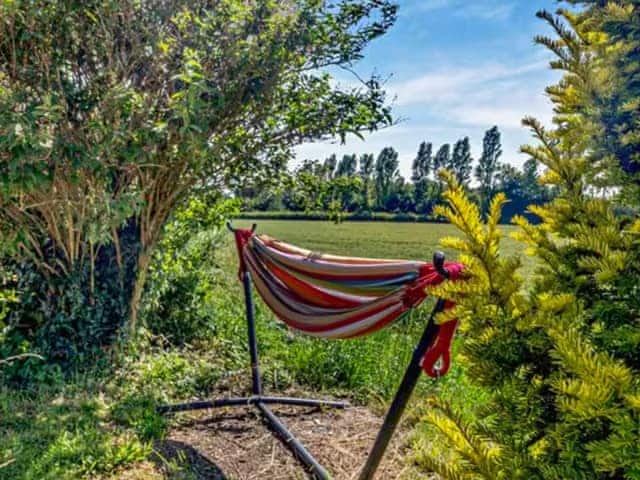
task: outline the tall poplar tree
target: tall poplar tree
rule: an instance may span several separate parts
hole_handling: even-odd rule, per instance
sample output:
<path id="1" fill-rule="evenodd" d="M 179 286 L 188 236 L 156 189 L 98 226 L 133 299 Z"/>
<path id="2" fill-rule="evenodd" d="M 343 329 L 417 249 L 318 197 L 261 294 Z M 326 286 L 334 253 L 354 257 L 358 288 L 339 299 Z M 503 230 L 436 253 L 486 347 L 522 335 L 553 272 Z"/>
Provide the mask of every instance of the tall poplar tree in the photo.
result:
<path id="1" fill-rule="evenodd" d="M 483 141 L 483 148 L 482 153 L 475 170 L 475 177 L 478 182 L 481 202 L 481 213 L 487 214 L 490 202 L 496 191 L 496 176 L 500 169 L 500 158 L 502 154 L 501 141 L 501 135 L 496 125 L 486 132 Z"/>
<path id="2" fill-rule="evenodd" d="M 376 159 L 375 170 L 376 199 L 378 208 L 385 209 L 387 200 L 388 200 L 399 174 L 398 167 L 399 167 L 398 152 L 392 147 L 384 147 Z"/>
<path id="3" fill-rule="evenodd" d="M 436 186 L 433 200 L 436 204 L 441 198 L 444 187 L 444 185 L 438 173 L 443 169 L 451 167 L 451 163 L 450 144 L 444 144 L 439 148 L 434 157 L 433 162 L 433 173 L 435 177 Z"/>
<path id="4" fill-rule="evenodd" d="M 372 182 L 375 164 L 375 158 L 373 154 L 363 154 L 360 158 L 358 175 L 363 179 L 363 206 L 365 210 L 369 211 L 374 203 L 373 195 L 375 193 L 372 188 Z"/>
<path id="5" fill-rule="evenodd" d="M 352 176 L 356 174 L 357 168 L 357 154 L 348 155 L 346 153 L 338 163 L 335 174 L 337 176 Z"/>
<path id="6" fill-rule="evenodd" d="M 457 141 L 454 147 L 451 159 L 450 167 L 459 183 L 464 186 L 467 187 L 471 177 L 473 159 L 471 155 L 471 151 L 469 137 L 465 137 L 462 139 Z"/>
<path id="7" fill-rule="evenodd" d="M 432 151 L 432 143 L 422 142 L 419 147 L 417 155 L 412 164 L 412 175 L 411 179 L 414 185 L 414 207 L 417 212 L 425 212 L 428 208 L 428 197 L 430 181 L 429 178 L 433 164 Z"/>

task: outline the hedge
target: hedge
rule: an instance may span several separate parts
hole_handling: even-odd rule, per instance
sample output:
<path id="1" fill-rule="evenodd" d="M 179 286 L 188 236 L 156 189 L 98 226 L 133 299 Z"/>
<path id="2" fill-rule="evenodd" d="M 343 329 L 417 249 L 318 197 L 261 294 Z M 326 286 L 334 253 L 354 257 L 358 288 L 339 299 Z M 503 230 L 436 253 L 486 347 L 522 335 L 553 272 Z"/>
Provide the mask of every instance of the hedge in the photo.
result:
<path id="1" fill-rule="evenodd" d="M 411 222 L 434 223 L 443 223 L 439 218 L 424 214 L 406 213 L 370 212 L 345 213 L 342 221 L 372 221 L 395 222 Z M 236 218 L 245 219 L 280 220 L 302 220 L 325 221 L 330 220 L 328 212 L 318 211 L 307 212 L 287 211 L 244 211 L 236 215 Z"/>

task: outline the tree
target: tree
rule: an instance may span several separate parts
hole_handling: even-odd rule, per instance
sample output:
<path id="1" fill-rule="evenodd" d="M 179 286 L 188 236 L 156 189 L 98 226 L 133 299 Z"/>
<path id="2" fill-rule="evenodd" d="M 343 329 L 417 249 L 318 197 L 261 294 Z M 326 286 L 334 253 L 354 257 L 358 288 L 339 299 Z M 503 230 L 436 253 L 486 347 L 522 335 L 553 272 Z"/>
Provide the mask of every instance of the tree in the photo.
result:
<path id="1" fill-rule="evenodd" d="M 540 176 L 538 172 L 538 164 L 534 158 L 528 158 L 523 165 L 522 176 L 522 191 L 525 197 L 529 198 L 529 203 L 540 203 L 549 199 L 550 198 L 549 194 L 546 190 L 540 183 Z"/>
<path id="2" fill-rule="evenodd" d="M 473 159 L 471 153 L 469 137 L 465 137 L 455 143 L 451 160 L 451 169 L 456 177 L 457 181 L 464 187 L 468 186 L 471 176 Z"/>
<path id="3" fill-rule="evenodd" d="M 489 396 L 483 406 L 461 416 L 451 398 L 429 413 L 429 420 L 441 434 L 435 436 L 436 454 L 425 462 L 446 478 L 581 479 L 633 479 L 640 470 L 639 418 L 640 392 L 640 300 L 636 292 L 640 270 L 640 219 L 637 213 L 618 214 L 618 202 L 636 192 L 632 205 L 640 200 L 632 175 L 618 176 L 620 163 L 624 166 L 625 152 L 618 152 L 608 159 L 600 155 L 613 145 L 612 152 L 640 131 L 640 125 L 612 132 L 616 139 L 594 134 L 602 131 L 600 107 L 611 98 L 629 98 L 635 66 L 632 61 L 611 63 L 611 56 L 629 49 L 627 42 L 603 33 L 610 20 L 638 21 L 631 13 L 634 2 L 576 2 L 583 10 L 559 10 L 558 15 L 542 12 L 538 15 L 550 24 L 557 36 L 537 39 L 557 56 L 550 65 L 565 72 L 559 83 L 549 88 L 555 108 L 554 129 L 546 129 L 532 117 L 524 120 L 537 142 L 521 149 L 545 169 L 542 180 L 555 188 L 557 197 L 543 205 L 528 207 L 540 220 L 539 226 L 517 217 L 518 238 L 526 243 L 538 262 L 537 276 L 525 282 L 518 274 L 520 259 L 501 256 L 498 221 L 505 198 L 501 193 L 493 198 L 484 227 L 477 207 L 467 200 L 452 178 L 447 196 L 450 207 L 440 211 L 462 231 L 465 239 L 450 239 L 446 244 L 461 251 L 466 267 L 466 282 L 450 283 L 433 293 L 449 297 L 459 305 L 456 314 L 465 319 L 465 340 L 462 349 L 467 379 Z M 597 197 L 591 193 L 604 174 L 618 184 L 606 197 Z"/>
<path id="4" fill-rule="evenodd" d="M 412 164 L 412 175 L 411 179 L 414 184 L 414 207 L 417 212 L 424 212 L 428 210 L 430 206 L 429 198 L 428 198 L 430 183 L 429 177 L 433 163 L 432 152 L 432 143 L 422 142 L 419 147 L 417 155 Z"/>
<path id="5" fill-rule="evenodd" d="M 0 228 L 2 243 L 16 268 L 30 268 L 38 279 L 28 286 L 35 300 L 15 312 L 13 325 L 25 334 L 37 331 L 41 340 L 58 342 L 50 351 L 68 359 L 79 345 L 96 345 L 110 340 L 126 318 L 132 332 L 134 328 L 152 254 L 172 213 L 191 196 L 204 190 L 223 190 L 250 177 L 268 176 L 285 165 L 297 143 L 373 130 L 392 120 L 379 83 L 375 77 L 356 88 L 340 89 L 323 70 L 358 60 L 367 44 L 384 33 L 395 21 L 396 7 L 385 0 L 353 0 L 331 5 L 313 0 L 273 2 L 184 0 L 99 2 L 73 2 L 54 0 L 44 7 L 37 2 L 0 2 Z"/>
<path id="6" fill-rule="evenodd" d="M 479 184 L 479 189 L 481 201 L 481 213 L 487 214 L 490 201 L 496 190 L 496 174 L 499 172 L 500 164 L 499 160 L 502 154 L 501 143 L 501 136 L 498 127 L 495 126 L 486 132 L 483 141 L 483 151 L 475 171 L 475 176 Z"/>
<path id="7" fill-rule="evenodd" d="M 363 154 L 360 158 L 359 166 L 360 165 L 358 174 L 363 179 L 363 206 L 366 211 L 370 210 L 374 201 L 372 197 L 374 193 L 371 187 L 375 164 L 375 158 L 373 154 Z"/>
<path id="8" fill-rule="evenodd" d="M 451 163 L 450 148 L 450 144 L 444 144 L 438 150 L 433 160 L 433 170 L 436 181 L 436 187 L 434 193 L 434 204 L 440 201 L 444 187 L 444 185 L 438 173 L 443 169 L 450 167 Z"/>
<path id="9" fill-rule="evenodd" d="M 357 168 L 357 156 L 354 154 L 350 155 L 344 155 L 340 162 L 338 163 L 335 175 L 338 176 L 352 176 L 356 174 Z"/>
<path id="10" fill-rule="evenodd" d="M 324 164 L 325 180 L 329 180 L 333 179 L 335 174 L 337 162 L 337 158 L 334 153 L 325 159 Z"/>
<path id="11" fill-rule="evenodd" d="M 449 144 L 445 144 L 440 147 L 435 156 L 433 160 L 433 172 L 438 173 L 441 169 L 446 168 L 451 165 L 450 146 Z"/>
<path id="12" fill-rule="evenodd" d="M 428 177 L 431 172 L 432 162 L 433 162 L 432 155 L 432 143 L 422 142 L 419 147 L 417 155 L 412 164 L 412 175 L 411 180 L 416 183 L 425 178 Z"/>
<path id="13" fill-rule="evenodd" d="M 399 167 L 398 154 L 392 147 L 385 147 L 377 157 L 375 167 L 375 176 L 376 198 L 378 208 L 385 209 L 388 200 L 395 182 L 399 175 L 398 168 Z"/>

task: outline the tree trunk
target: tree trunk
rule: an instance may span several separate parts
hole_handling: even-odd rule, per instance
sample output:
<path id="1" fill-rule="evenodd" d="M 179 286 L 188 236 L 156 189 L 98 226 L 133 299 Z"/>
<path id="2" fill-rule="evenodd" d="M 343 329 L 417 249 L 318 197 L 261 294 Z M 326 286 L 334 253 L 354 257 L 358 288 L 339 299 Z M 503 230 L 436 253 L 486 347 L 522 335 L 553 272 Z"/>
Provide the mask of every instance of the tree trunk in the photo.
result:
<path id="1" fill-rule="evenodd" d="M 138 258 L 136 276 L 130 301 L 129 308 L 128 329 L 131 336 L 133 336 L 137 328 L 138 316 L 143 293 L 147 277 L 149 265 L 152 257 L 149 249 L 144 249 L 140 254 Z"/>

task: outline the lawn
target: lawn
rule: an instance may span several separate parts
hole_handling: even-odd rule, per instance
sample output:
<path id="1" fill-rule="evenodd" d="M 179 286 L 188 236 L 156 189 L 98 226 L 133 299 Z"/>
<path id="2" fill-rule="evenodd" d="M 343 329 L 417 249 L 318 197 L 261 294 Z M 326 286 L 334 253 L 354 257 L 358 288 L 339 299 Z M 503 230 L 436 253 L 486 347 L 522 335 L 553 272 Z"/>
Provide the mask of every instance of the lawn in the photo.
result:
<path id="1" fill-rule="evenodd" d="M 176 420 L 162 418 L 155 413 L 155 404 L 232 393 L 244 393 L 248 383 L 245 321 L 241 287 L 237 279 L 237 256 L 231 234 L 226 236 L 216 255 L 217 273 L 205 306 L 211 313 L 210 335 L 202 341 L 180 347 L 170 346 L 155 337 L 139 339 L 114 352 L 95 368 L 69 375 L 49 371 L 37 385 L 19 390 L 0 385 L 0 479 L 120 478 L 122 471 L 139 472 L 126 478 L 163 478 L 147 471 L 188 471 L 190 467 L 152 454 L 155 445 L 164 438 Z M 273 317 L 270 311 L 257 300 L 257 329 L 266 390 L 273 392 L 294 388 L 347 397 L 357 404 L 368 405 L 378 411 L 391 399 L 429 313 L 429 304 L 416 310 L 395 325 L 368 337 L 345 341 L 326 341 L 293 334 Z M 429 259 L 443 236 L 456 234 L 450 225 L 365 222 L 334 224 L 327 222 L 262 220 L 258 226 L 258 231 L 313 250 L 360 256 Z M 461 402 L 477 401 L 474 391 L 461 384 L 459 367 L 454 363 L 451 373 L 439 382 L 422 377 L 414 399 L 417 406 L 425 395 L 443 389 L 455 389 Z M 518 253 L 522 246 L 511 239 L 504 239 L 505 254 Z M 249 226 L 251 221 L 235 221 L 236 226 Z M 156 458 L 150 468 L 148 458 Z"/>
<path id="2" fill-rule="evenodd" d="M 302 247 L 321 252 L 355 256 L 430 260 L 434 251 L 441 250 L 439 242 L 442 237 L 459 235 L 455 227 L 450 224 L 390 222 L 346 222 L 338 225 L 324 221 L 256 220 L 258 233 L 263 233 Z M 503 241 L 503 255 L 521 254 L 523 250 L 522 244 L 510 238 L 510 234 L 517 229 L 513 226 L 501 226 L 505 237 Z M 523 255 L 523 275 L 532 274 L 533 264 L 530 258 Z M 235 222 L 235 226 L 248 228 L 254 221 L 242 219 Z M 455 259 L 453 252 L 445 250 L 448 259 Z"/>

